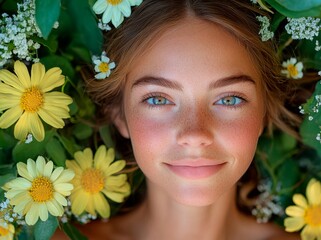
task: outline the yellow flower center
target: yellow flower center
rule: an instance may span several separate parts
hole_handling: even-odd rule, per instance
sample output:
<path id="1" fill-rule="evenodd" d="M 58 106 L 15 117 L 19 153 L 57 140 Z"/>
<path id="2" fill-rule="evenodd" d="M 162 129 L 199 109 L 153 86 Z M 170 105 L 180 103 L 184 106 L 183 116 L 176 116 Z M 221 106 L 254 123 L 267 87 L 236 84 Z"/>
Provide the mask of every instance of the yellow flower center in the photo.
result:
<path id="1" fill-rule="evenodd" d="M 117 5 L 121 3 L 123 1 L 121 0 L 107 0 L 107 3 L 110 3 L 112 5 Z"/>
<path id="2" fill-rule="evenodd" d="M 20 101 L 20 105 L 22 109 L 28 112 L 37 112 L 42 105 L 43 105 L 44 99 L 42 92 L 36 87 L 31 87 L 23 93 L 23 94 Z"/>
<path id="3" fill-rule="evenodd" d="M 53 194 L 54 190 L 53 185 L 49 178 L 41 176 L 36 178 L 32 181 L 32 186 L 29 190 L 29 192 L 31 196 L 35 202 L 45 202 L 53 198 Z"/>
<path id="4" fill-rule="evenodd" d="M 315 206 L 310 206 L 306 211 L 305 217 L 305 221 L 308 225 L 315 226 L 321 226 L 321 205 L 317 205 Z"/>
<path id="5" fill-rule="evenodd" d="M 104 73 L 108 71 L 109 70 L 109 66 L 108 63 L 103 62 L 101 63 L 100 63 L 99 67 L 98 67 L 100 71 L 100 72 L 104 72 Z"/>
<path id="6" fill-rule="evenodd" d="M 296 67 L 294 66 L 296 65 L 290 64 L 287 66 L 287 69 L 292 77 L 296 77 L 298 75 L 298 71 Z"/>
<path id="7" fill-rule="evenodd" d="M 89 168 L 83 172 L 81 179 L 81 184 L 85 191 L 91 193 L 97 193 L 101 191 L 104 187 L 105 178 L 104 178 L 103 174 L 99 169 Z"/>
<path id="8" fill-rule="evenodd" d="M 8 229 L 1 226 L 0 227 L 0 237 L 5 236 L 9 234 L 9 230 Z"/>

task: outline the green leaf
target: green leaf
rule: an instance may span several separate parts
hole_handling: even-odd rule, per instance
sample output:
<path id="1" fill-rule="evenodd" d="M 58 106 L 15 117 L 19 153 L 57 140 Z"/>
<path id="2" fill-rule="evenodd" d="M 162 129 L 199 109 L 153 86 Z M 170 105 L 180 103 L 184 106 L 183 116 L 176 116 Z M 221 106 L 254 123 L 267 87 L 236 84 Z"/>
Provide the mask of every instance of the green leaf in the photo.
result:
<path id="1" fill-rule="evenodd" d="M 109 148 L 113 147 L 114 149 L 115 145 L 115 144 L 111 136 L 112 136 L 112 130 L 110 125 L 107 125 L 100 127 L 99 130 L 100 135 L 105 145 Z"/>
<path id="2" fill-rule="evenodd" d="M 268 3 L 279 12 L 284 15 L 288 17 L 295 18 L 312 16 L 310 17 L 316 17 L 320 16 L 321 12 L 321 1 L 319 0 L 311 0 L 307 1 L 297 0 L 266 0 L 267 4 Z"/>
<path id="3" fill-rule="evenodd" d="M 321 131 L 321 120 L 319 116 L 319 112 L 321 111 L 320 106 L 321 101 L 320 97 L 321 93 L 321 81 L 316 84 L 315 90 L 313 94 L 307 101 L 303 106 L 303 107 L 305 114 L 304 119 L 300 127 L 300 135 L 301 133 L 302 140 L 305 144 L 315 149 L 320 157 L 321 157 L 321 141 L 317 139 L 319 133 L 320 135 Z"/>
<path id="4" fill-rule="evenodd" d="M 66 156 L 65 151 L 63 147 L 60 143 L 56 138 L 51 138 L 46 145 L 45 149 L 50 159 L 51 160 L 58 166 L 64 166 L 65 164 Z"/>
<path id="5" fill-rule="evenodd" d="M 63 231 L 66 233 L 71 240 L 87 240 L 87 239 L 83 234 L 82 235 L 78 229 L 69 223 L 64 223 L 62 226 Z"/>
<path id="6" fill-rule="evenodd" d="M 280 167 L 278 170 L 277 174 L 277 178 L 280 184 L 281 184 L 281 188 L 292 188 L 300 179 L 300 170 L 298 164 L 295 160 L 291 159 L 287 159 Z"/>
<path id="7" fill-rule="evenodd" d="M 13 145 L 15 145 L 17 141 L 13 138 L 14 137 L 4 132 L 4 130 L 0 130 L 0 148 L 9 149 L 13 147 L 15 146 Z"/>
<path id="8" fill-rule="evenodd" d="M 35 240 L 48 240 L 51 238 L 58 226 L 58 222 L 57 218 L 49 214 L 48 219 L 45 221 L 38 220 L 35 226 L 34 230 Z"/>
<path id="9" fill-rule="evenodd" d="M 34 140 L 30 143 L 24 143 L 22 142 L 17 144 L 14 148 L 12 152 L 13 156 L 13 160 L 16 162 L 26 162 L 28 158 L 32 158 L 34 160 L 40 155 L 44 155 L 46 145 L 50 139 L 53 135 L 53 131 L 49 131 L 47 132 L 46 133 L 45 138 L 42 142 L 38 142 Z"/>
<path id="10" fill-rule="evenodd" d="M 35 0 L 36 10 L 36 21 L 39 28 L 44 38 L 47 39 L 50 33 L 55 22 L 58 20 L 60 12 L 61 1 L 59 0 Z"/>
<path id="11" fill-rule="evenodd" d="M 74 25 L 76 29 L 81 35 L 78 36 L 80 41 L 89 49 L 91 53 L 96 55 L 100 55 L 102 50 L 103 38 L 102 31 L 98 27 L 96 17 L 93 12 L 90 5 L 88 4 L 88 0 L 65 0 L 67 10 L 71 17 L 74 21 Z"/>
<path id="12" fill-rule="evenodd" d="M 50 55 L 45 57 L 40 60 L 46 67 L 47 70 L 54 67 L 58 67 L 61 68 L 62 72 L 62 74 L 71 78 L 73 78 L 75 74 L 75 70 L 70 61 L 69 61 L 65 58 L 61 56 L 55 55 Z"/>
<path id="13" fill-rule="evenodd" d="M 82 140 L 83 140 L 90 137 L 93 133 L 93 129 L 89 126 L 85 124 L 81 123 L 77 123 L 79 124 L 76 124 L 74 130 L 73 128 L 73 133 L 77 139 Z"/>

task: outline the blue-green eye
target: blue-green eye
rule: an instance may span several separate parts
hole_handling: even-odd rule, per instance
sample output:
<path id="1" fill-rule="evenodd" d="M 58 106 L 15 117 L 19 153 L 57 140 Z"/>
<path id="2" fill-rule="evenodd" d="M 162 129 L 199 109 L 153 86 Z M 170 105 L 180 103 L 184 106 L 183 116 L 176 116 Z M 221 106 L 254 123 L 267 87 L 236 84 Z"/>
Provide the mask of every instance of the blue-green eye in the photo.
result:
<path id="1" fill-rule="evenodd" d="M 153 96 L 155 97 L 150 97 L 145 100 L 149 105 L 166 105 L 172 103 L 169 100 L 164 97 L 160 96 Z"/>
<path id="2" fill-rule="evenodd" d="M 229 106 L 233 106 L 241 104 L 243 101 L 243 99 L 239 97 L 235 96 L 226 96 L 228 97 L 223 97 L 223 98 L 216 102 L 216 104 L 221 105 Z"/>

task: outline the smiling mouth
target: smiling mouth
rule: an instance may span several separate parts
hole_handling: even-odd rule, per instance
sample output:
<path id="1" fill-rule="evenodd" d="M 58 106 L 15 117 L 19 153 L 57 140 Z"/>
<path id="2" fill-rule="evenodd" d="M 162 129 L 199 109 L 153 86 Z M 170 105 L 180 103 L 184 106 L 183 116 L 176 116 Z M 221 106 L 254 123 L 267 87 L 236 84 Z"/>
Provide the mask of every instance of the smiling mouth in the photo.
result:
<path id="1" fill-rule="evenodd" d="M 185 163 L 186 165 L 183 163 L 173 164 L 165 163 L 166 167 L 175 174 L 181 177 L 193 180 L 194 179 L 200 179 L 209 177 L 213 175 L 219 171 L 225 165 L 225 161 L 224 163 L 214 164 L 196 165 L 198 164 L 189 164 Z"/>

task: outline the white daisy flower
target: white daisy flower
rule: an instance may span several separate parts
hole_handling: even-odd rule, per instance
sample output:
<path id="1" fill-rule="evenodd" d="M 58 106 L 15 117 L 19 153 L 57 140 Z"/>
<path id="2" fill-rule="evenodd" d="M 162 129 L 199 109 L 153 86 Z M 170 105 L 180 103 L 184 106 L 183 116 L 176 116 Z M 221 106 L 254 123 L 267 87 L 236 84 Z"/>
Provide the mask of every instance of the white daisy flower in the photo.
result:
<path id="1" fill-rule="evenodd" d="M 281 70 L 281 73 L 286 75 L 287 79 L 288 78 L 298 79 L 303 77 L 303 71 L 302 73 L 303 67 L 303 66 L 302 62 L 298 62 L 296 58 L 291 58 L 282 63 L 283 70 Z"/>
<path id="2" fill-rule="evenodd" d="M 117 28 L 123 21 L 125 17 L 129 17 L 131 14 L 131 6 L 137 6 L 141 4 L 142 0 L 97 0 L 95 4 L 93 6 L 93 11 L 97 14 L 103 14 L 102 17 L 102 23 L 107 24 L 111 21 L 113 25 Z"/>
<path id="3" fill-rule="evenodd" d="M 103 79 L 107 77 L 109 77 L 110 74 L 112 69 L 114 69 L 116 65 L 114 62 L 110 62 L 110 59 L 106 56 L 106 52 L 102 52 L 102 53 L 101 57 L 94 56 L 93 55 L 92 60 L 95 65 L 95 67 L 94 68 L 97 73 L 95 76 L 96 79 Z"/>

